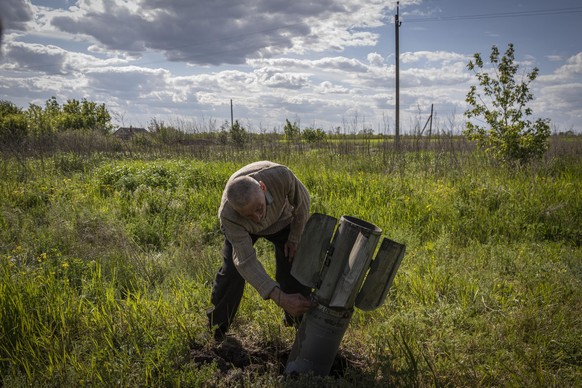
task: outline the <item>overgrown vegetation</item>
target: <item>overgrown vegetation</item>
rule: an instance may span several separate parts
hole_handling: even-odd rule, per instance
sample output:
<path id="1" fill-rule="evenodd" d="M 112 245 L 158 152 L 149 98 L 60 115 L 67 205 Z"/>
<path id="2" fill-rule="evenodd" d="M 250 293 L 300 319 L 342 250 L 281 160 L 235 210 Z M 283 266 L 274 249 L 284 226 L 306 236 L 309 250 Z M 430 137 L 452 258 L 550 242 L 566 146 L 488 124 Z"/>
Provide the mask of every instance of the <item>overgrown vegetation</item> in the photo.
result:
<path id="1" fill-rule="evenodd" d="M 25 110 L 17 107 L 10 101 L 0 101 L 0 141 L 7 143 L 19 143 L 28 137 L 35 138 L 50 136 L 62 132 L 68 131 L 91 130 L 103 133 L 107 133 L 113 128 L 110 115 L 104 104 L 98 104 L 84 98 L 80 101 L 71 99 L 61 106 L 54 96 L 46 101 L 44 108 L 35 104 L 30 104 L 29 108 Z"/>
<path id="2" fill-rule="evenodd" d="M 404 138 L 399 152 L 388 139 L 338 137 L 324 143 L 293 143 L 269 134 L 249 136 L 244 148 L 195 137 L 163 143 L 157 135 L 122 142 L 97 133 L 61 134 L 51 148 L 28 147 L 3 152 L 0 167 L 0 373 L 2 386 L 195 386 L 199 385 L 306 386 L 577 386 L 582 379 L 582 260 L 582 143 L 579 137 L 554 137 L 544 160 L 508 169 L 472 150 L 462 138 L 435 135 L 429 140 Z M 384 306 L 371 313 L 356 311 L 342 345 L 332 377 L 282 377 L 282 372 L 295 332 L 282 324 L 281 311 L 248 288 L 232 334 L 239 344 L 233 348 L 214 345 L 204 333 L 212 279 L 220 263 L 221 236 L 216 213 L 224 183 L 236 168 L 258 159 L 269 159 L 289 166 L 312 192 L 312 212 L 360 217 L 381 227 L 385 235 L 407 245 L 407 253 Z M 268 271 L 274 271 L 271 247 L 261 241 L 256 248 Z"/>

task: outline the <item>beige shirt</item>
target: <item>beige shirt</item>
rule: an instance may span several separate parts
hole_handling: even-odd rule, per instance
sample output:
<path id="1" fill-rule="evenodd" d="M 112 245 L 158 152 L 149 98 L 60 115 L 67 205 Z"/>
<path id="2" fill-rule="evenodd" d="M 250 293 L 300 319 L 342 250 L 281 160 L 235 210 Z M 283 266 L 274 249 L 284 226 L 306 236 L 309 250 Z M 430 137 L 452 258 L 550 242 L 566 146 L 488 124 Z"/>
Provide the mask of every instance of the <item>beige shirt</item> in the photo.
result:
<path id="1" fill-rule="evenodd" d="M 233 261 L 241 276 L 253 286 L 258 291 L 262 298 L 266 299 L 277 284 L 266 272 L 264 268 L 257 258 L 250 234 L 261 236 L 267 236 L 278 232 L 291 223 L 288 241 L 298 243 L 309 215 L 310 197 L 305 187 L 301 182 L 287 167 L 268 161 L 260 161 L 245 166 L 232 175 L 226 185 L 218 213 L 222 230 L 233 247 Z M 226 190 L 234 178 L 244 175 L 252 177 L 266 185 L 266 214 L 263 220 L 259 223 L 254 222 L 242 216 L 235 211 L 226 198 Z"/>

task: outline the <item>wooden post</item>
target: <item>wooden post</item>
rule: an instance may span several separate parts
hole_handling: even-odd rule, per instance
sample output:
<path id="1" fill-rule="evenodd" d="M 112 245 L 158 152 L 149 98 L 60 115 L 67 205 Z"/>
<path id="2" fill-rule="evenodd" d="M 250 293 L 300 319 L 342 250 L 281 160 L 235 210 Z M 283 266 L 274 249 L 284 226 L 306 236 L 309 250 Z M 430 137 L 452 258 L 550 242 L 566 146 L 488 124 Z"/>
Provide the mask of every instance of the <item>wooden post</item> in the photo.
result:
<path id="1" fill-rule="evenodd" d="M 434 104 L 431 104 L 431 112 L 430 116 L 429 133 L 429 139 L 430 139 L 432 132 L 433 116 L 433 108 Z"/>

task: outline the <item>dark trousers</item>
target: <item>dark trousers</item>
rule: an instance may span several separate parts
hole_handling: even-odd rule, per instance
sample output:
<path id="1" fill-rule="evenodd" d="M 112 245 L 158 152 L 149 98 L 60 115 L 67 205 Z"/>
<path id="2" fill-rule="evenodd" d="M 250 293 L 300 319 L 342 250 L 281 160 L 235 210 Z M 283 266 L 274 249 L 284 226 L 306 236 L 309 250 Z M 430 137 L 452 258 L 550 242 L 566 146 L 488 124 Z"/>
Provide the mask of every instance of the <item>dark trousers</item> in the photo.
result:
<path id="1" fill-rule="evenodd" d="M 215 306 L 207 311 L 210 326 L 218 326 L 218 330 L 222 333 L 226 333 L 234 319 L 243 295 L 245 281 L 236 268 L 233 262 L 233 247 L 225 236 L 222 253 L 223 261 L 214 281 L 211 297 L 211 303 Z M 268 236 L 261 236 L 251 235 L 253 245 L 260 236 L 273 243 L 275 249 L 276 267 L 275 278 L 283 292 L 292 294 L 299 293 L 305 296 L 309 296 L 311 289 L 298 282 L 290 273 L 291 264 L 284 254 L 284 246 L 287 241 L 290 230 L 290 225 L 279 232 Z M 285 320 L 287 324 L 296 324 L 297 320 L 285 312 Z"/>

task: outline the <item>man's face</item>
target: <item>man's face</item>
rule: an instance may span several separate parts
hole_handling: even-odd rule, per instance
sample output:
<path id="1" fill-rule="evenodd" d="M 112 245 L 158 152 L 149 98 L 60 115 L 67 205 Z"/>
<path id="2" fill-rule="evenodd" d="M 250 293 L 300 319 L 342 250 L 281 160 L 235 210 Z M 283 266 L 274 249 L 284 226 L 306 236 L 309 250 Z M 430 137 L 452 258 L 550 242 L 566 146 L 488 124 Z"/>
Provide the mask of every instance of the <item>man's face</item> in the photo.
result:
<path id="1" fill-rule="evenodd" d="M 266 200 L 264 192 L 264 185 L 258 186 L 255 195 L 251 199 L 247 205 L 240 209 L 236 209 L 239 214 L 252 221 L 256 223 L 260 223 L 264 218 L 266 214 Z"/>

